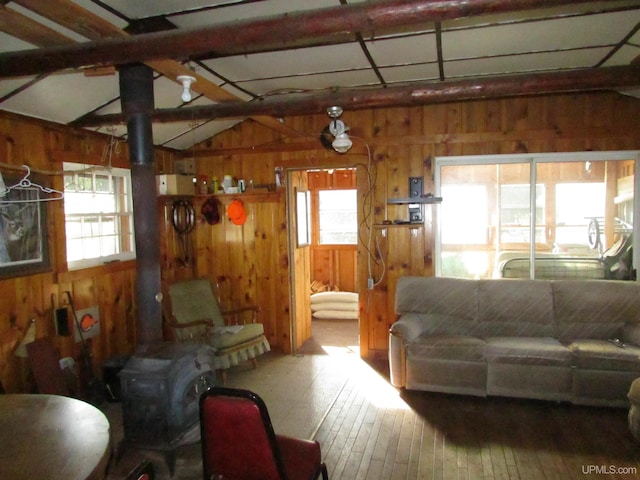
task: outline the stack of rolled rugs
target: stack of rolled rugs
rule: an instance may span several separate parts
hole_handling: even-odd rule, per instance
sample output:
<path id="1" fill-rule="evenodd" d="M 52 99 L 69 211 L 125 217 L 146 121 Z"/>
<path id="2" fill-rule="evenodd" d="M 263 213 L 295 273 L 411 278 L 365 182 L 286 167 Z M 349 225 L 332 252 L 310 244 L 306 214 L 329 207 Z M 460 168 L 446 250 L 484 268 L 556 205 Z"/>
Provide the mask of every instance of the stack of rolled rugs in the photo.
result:
<path id="1" fill-rule="evenodd" d="M 358 294 L 353 292 L 330 291 L 311 294 L 311 308 L 313 318 L 322 319 L 358 319 Z"/>

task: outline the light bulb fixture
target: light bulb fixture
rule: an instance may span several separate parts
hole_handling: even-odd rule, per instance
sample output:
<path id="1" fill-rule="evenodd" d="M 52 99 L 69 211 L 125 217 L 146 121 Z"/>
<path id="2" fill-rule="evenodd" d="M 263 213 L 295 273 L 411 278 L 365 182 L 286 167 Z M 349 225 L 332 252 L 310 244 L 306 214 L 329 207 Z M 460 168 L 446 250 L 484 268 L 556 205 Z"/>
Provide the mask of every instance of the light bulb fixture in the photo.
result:
<path id="1" fill-rule="evenodd" d="M 183 102 L 190 102 L 192 99 L 191 87 L 192 83 L 196 82 L 196 78 L 192 76 L 186 75 L 181 75 L 177 77 L 177 81 L 181 83 L 183 88 L 181 98 Z"/>
<path id="2" fill-rule="evenodd" d="M 338 106 L 332 106 L 327 109 L 328 114 L 333 120 L 329 125 L 329 131 L 335 138 L 331 144 L 335 151 L 339 153 L 346 153 L 352 146 L 352 142 L 347 133 L 347 128 L 343 122 L 338 119 L 343 112 L 342 108 Z"/>

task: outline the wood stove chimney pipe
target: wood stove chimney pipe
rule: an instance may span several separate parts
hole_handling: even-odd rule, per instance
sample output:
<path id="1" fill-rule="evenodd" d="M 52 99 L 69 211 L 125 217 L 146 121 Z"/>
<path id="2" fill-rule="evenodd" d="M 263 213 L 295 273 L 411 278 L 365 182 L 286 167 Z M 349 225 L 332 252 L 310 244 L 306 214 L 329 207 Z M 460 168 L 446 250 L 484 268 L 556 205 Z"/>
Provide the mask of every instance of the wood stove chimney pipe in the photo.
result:
<path id="1" fill-rule="evenodd" d="M 153 150 L 152 125 L 150 115 L 154 110 L 153 73 L 152 69 L 142 64 L 133 64 L 120 67 L 119 76 L 122 110 L 126 115 L 131 172 L 137 265 L 136 272 L 136 302 L 137 306 L 136 319 L 138 345 L 148 345 L 162 341 L 161 279 L 159 229 L 156 216 L 156 189 Z"/>

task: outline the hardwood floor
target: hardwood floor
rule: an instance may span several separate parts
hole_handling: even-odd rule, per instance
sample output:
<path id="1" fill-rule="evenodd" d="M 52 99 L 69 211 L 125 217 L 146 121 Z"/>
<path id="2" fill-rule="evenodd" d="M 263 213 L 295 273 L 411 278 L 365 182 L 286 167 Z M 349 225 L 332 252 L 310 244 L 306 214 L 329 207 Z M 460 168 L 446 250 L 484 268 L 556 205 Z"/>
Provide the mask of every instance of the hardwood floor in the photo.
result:
<path id="1" fill-rule="evenodd" d="M 406 406 L 376 404 L 376 398 L 370 398 L 353 382 L 348 382 L 315 437 L 320 441 L 332 478 L 359 479 L 531 479 L 640 478 L 640 445 L 634 441 L 626 426 L 626 411 L 618 409 L 590 408 L 542 402 L 500 398 L 487 399 L 418 392 L 403 392 L 399 399 Z"/>
<path id="2" fill-rule="evenodd" d="M 399 391 L 389 385 L 385 365 L 375 368 L 359 359 L 354 343 L 354 330 L 347 324 L 341 334 L 337 322 L 324 325 L 314 323 L 314 338 L 295 355 L 268 354 L 256 370 L 245 366 L 236 368 L 229 375 L 229 385 L 254 390 L 266 400 L 276 432 L 319 440 L 331 479 L 600 479 L 640 479 L 640 443 L 633 439 L 626 425 L 627 410 L 621 409 L 591 408 L 545 402 L 500 398 L 480 398 L 419 392 Z M 144 458 L 152 459 L 160 479 L 184 480 L 201 478 L 199 445 L 189 445 L 178 450 L 175 474 L 170 477 L 163 458 L 154 452 L 127 452 L 119 464 L 110 469 L 109 480 L 123 478 L 128 468 Z M 118 430 L 117 410 L 112 412 L 114 437 Z"/>

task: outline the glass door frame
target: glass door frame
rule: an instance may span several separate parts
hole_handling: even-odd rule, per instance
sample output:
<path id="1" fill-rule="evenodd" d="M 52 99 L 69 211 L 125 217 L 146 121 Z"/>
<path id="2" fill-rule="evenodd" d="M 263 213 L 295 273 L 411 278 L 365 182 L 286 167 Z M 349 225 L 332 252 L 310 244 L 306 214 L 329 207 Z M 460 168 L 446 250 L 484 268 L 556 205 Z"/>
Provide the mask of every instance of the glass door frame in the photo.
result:
<path id="1" fill-rule="evenodd" d="M 510 154 L 435 157 L 434 168 L 434 187 L 436 196 L 441 197 L 441 168 L 448 166 L 506 164 L 529 164 L 530 170 L 530 185 L 536 186 L 536 179 L 537 165 L 541 163 L 618 161 L 629 160 L 634 160 L 633 245 L 640 245 L 640 192 L 638 192 L 638 182 L 640 182 L 640 151 L 636 150 L 628 151 L 606 151 Z M 435 276 L 440 277 L 442 273 L 442 226 L 441 205 L 435 205 L 436 211 L 434 226 L 435 230 L 434 234 Z M 535 211 L 535 202 L 536 188 L 530 188 L 530 209 L 532 213 L 530 223 L 530 238 L 535 240 L 535 228 L 536 224 Z M 633 255 L 633 269 L 640 272 L 640 254 Z M 529 255 L 530 260 L 535 258 L 535 242 L 530 242 Z M 530 278 L 534 277 L 535 261 L 530 261 Z M 445 197 L 442 202 L 447 202 Z"/>

